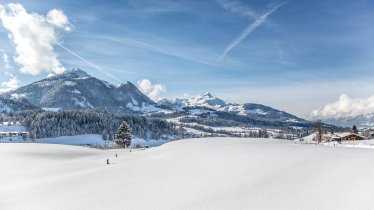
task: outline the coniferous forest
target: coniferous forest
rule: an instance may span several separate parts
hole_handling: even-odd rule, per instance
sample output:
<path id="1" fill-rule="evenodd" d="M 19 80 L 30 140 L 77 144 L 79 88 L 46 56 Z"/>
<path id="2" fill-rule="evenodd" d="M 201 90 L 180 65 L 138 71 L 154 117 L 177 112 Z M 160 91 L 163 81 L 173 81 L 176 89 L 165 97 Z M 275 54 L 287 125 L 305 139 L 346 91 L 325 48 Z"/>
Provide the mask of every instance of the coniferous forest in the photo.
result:
<path id="1" fill-rule="evenodd" d="M 10 122 L 19 122 L 26 127 L 30 133 L 32 138 L 43 138 L 63 136 L 68 136 L 86 134 L 101 134 L 105 140 L 114 140 L 114 136 L 118 128 L 122 122 L 126 122 L 131 128 L 133 136 L 145 139 L 175 139 L 178 135 L 179 137 L 177 128 L 174 124 L 158 118 L 151 118 L 142 116 L 115 114 L 100 110 L 67 110 L 55 112 L 48 112 L 38 110 L 40 111 L 26 111 L 6 114 L 4 113 L 0 114 L 0 123 L 5 121 Z"/>

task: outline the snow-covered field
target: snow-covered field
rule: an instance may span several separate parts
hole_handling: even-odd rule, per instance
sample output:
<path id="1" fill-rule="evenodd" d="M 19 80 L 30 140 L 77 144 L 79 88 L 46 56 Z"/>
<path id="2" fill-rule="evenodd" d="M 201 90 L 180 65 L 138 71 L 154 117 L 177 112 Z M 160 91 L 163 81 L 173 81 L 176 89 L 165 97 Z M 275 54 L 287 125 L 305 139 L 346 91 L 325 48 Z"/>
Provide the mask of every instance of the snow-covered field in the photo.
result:
<path id="1" fill-rule="evenodd" d="M 21 132 L 26 131 L 26 128 L 24 126 L 18 125 L 6 125 L 0 124 L 0 132 Z"/>
<path id="2" fill-rule="evenodd" d="M 340 143 L 334 142 L 330 142 L 320 143 L 325 146 L 341 147 L 345 147 L 362 148 L 374 149 L 374 141 L 372 138 L 371 140 L 367 140 L 351 141 L 343 141 Z"/>
<path id="3" fill-rule="evenodd" d="M 50 138 L 43 138 L 35 140 L 37 143 L 54 144 L 77 145 L 89 146 L 99 148 L 113 148 L 114 144 L 112 141 L 103 141 L 102 135 L 96 134 L 83 134 L 85 135 L 65 136 Z M 167 140 L 161 140 L 163 139 L 156 140 L 150 139 L 152 140 L 147 140 L 138 138 L 134 138 L 131 140 L 132 145 L 148 146 L 150 147 L 159 146 L 170 141 Z M 32 143 L 32 140 L 30 139 L 24 141 L 21 137 L 8 137 L 4 138 L 0 138 L 0 143 Z"/>
<path id="4" fill-rule="evenodd" d="M 374 150 L 364 149 L 320 146 L 301 144 L 292 144 L 291 141 L 264 139 L 204 138 L 176 141 L 146 150 L 102 150 L 76 146 L 49 144 L 0 144 L 0 210 L 15 209 L 148 209 L 297 209 L 374 209 L 374 169 L 372 165 L 374 161 Z M 112 165 L 105 164 L 108 157 Z M 118 158 L 114 157 L 117 152 Z"/>
<path id="5" fill-rule="evenodd" d="M 325 146 L 338 147 L 346 147 L 357 148 L 374 149 L 374 139 L 368 139 L 366 140 L 346 141 L 336 142 L 338 141 L 322 142 L 319 144 Z M 315 134 L 311 134 L 311 135 L 304 137 L 303 136 L 303 141 L 300 141 L 300 139 L 295 139 L 293 142 L 296 144 L 314 144 L 318 143 L 313 140 L 315 138 Z"/>
<path id="6" fill-rule="evenodd" d="M 104 146 L 109 146 L 113 143 L 110 141 L 104 141 L 102 137 L 102 135 L 94 134 L 83 134 L 85 135 L 68 136 L 64 136 L 52 138 L 44 138 L 35 140 L 39 143 L 56 144 L 78 145 L 83 145 Z"/>

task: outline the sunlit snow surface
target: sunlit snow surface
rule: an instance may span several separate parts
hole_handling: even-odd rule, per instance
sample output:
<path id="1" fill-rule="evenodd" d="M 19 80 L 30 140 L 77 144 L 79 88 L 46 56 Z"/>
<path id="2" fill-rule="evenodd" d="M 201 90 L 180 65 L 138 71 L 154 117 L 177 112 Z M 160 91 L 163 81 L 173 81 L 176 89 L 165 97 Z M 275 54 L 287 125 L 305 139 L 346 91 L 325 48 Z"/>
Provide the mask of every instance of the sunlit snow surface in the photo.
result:
<path id="1" fill-rule="evenodd" d="M 146 150 L 102 150 L 76 146 L 31 143 L 25 144 L 0 144 L 0 209 L 118 209 L 295 209 L 373 209 L 374 205 L 374 152 L 370 149 L 363 149 L 320 146 L 308 144 L 295 144 L 290 141 L 280 140 L 258 139 L 209 138 L 207 139 L 190 139 L 172 142 Z M 108 157 L 112 164 L 105 164 Z M 118 158 L 114 157 L 117 152 Z"/>

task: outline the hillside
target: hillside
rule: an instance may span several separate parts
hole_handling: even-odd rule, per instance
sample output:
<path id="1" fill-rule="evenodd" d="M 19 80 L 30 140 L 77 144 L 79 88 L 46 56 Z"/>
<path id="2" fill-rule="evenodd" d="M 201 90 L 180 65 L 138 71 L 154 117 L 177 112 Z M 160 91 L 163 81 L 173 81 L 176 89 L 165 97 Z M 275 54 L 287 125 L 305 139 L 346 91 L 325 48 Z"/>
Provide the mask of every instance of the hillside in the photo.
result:
<path id="1" fill-rule="evenodd" d="M 12 95 L 26 100 L 33 105 L 47 110 L 72 109 L 100 109 L 116 113 L 127 113 L 146 112 L 149 110 L 158 110 L 155 106 L 156 104 L 146 96 L 138 90 L 136 86 L 129 82 L 126 82 L 118 86 L 112 85 L 106 82 L 91 76 L 85 72 L 79 69 L 72 69 L 72 70 L 44 79 L 22 87 L 21 87 L 4 95 Z"/>

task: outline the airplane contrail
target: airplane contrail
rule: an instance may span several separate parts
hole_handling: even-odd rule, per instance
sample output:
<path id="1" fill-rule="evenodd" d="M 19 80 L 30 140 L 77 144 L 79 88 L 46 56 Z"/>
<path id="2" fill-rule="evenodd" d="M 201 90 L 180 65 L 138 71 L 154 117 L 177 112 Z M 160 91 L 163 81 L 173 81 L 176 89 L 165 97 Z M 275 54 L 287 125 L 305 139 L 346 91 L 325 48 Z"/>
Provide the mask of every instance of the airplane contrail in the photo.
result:
<path id="1" fill-rule="evenodd" d="M 101 69 L 100 67 L 85 59 L 76 53 L 72 51 L 64 46 L 57 42 L 55 42 L 56 44 L 73 55 L 77 57 L 86 63 L 100 72 L 104 74 L 121 83 L 122 81 L 118 79 L 114 76 L 111 74 Z"/>
<path id="2" fill-rule="evenodd" d="M 270 15 L 274 12 L 280 7 L 284 5 L 287 2 L 283 2 L 283 3 L 277 5 L 272 8 L 257 18 L 256 18 L 254 22 L 253 22 L 241 33 L 226 47 L 221 56 L 220 59 L 222 59 L 235 47 L 242 41 L 251 33 L 265 21 L 268 17 Z"/>

